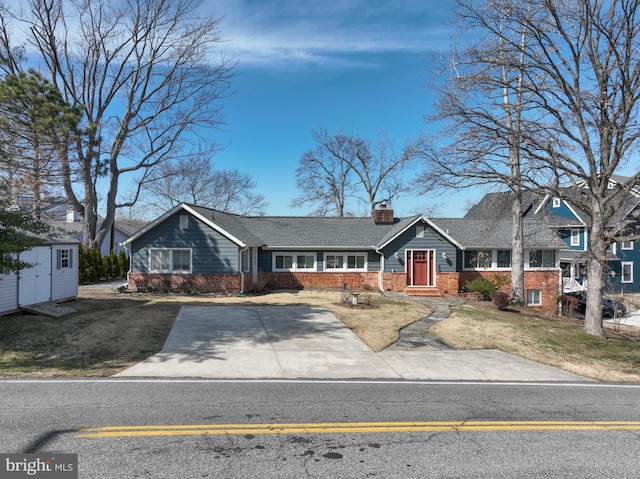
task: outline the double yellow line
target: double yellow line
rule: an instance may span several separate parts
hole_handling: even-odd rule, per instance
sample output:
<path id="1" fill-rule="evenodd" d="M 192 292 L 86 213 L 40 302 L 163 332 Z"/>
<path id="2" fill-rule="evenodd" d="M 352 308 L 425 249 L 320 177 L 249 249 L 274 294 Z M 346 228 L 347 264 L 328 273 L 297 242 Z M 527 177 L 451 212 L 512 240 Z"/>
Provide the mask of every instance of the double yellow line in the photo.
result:
<path id="1" fill-rule="evenodd" d="M 352 423 L 302 423 L 280 424 L 220 424 L 186 425 L 127 426 L 111 426 L 79 429 L 76 438 L 156 436 L 193 435 L 220 435 L 297 434 L 356 433 L 426 432 L 431 433 L 446 432 L 491 431 L 602 431 L 625 430 L 640 430 L 640 422 L 614 421 L 610 422 L 554 421 L 467 421 L 463 422 L 374 422 Z"/>

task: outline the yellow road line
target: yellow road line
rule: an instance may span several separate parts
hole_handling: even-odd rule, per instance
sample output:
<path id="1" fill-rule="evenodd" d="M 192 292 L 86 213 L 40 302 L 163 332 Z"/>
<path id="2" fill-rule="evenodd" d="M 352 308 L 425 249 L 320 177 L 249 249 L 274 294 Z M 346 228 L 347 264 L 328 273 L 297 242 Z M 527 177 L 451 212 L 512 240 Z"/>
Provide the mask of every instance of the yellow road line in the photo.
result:
<path id="1" fill-rule="evenodd" d="M 79 429 L 76 438 L 155 436 L 192 435 L 303 434 L 350 433 L 432 432 L 498 431 L 583 431 L 640 430 L 640 422 L 614 421 L 604 422 L 570 421 L 469 421 L 467 422 L 385 422 L 339 423 L 239 424 L 170 425 L 138 426 L 111 426 Z"/>

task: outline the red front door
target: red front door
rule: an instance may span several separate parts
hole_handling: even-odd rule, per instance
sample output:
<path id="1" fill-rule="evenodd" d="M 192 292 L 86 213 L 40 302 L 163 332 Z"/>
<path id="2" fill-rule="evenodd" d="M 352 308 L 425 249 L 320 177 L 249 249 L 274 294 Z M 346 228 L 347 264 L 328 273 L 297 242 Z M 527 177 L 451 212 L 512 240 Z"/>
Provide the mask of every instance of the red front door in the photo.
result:
<path id="1" fill-rule="evenodd" d="M 407 284 L 411 286 L 434 286 L 435 282 L 434 265 L 435 255 L 433 250 L 412 250 L 407 252 L 408 258 L 407 258 L 409 267 L 407 270 L 408 275 Z"/>

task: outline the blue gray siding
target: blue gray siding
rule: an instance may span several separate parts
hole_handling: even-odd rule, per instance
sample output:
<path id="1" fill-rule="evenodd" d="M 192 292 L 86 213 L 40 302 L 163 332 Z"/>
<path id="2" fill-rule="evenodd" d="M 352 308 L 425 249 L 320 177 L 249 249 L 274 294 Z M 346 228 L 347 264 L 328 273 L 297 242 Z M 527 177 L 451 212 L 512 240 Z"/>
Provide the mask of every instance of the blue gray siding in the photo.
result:
<path id="1" fill-rule="evenodd" d="M 610 271 L 605 271 L 605 291 L 610 294 L 618 294 L 622 292 L 627 293 L 636 293 L 640 292 L 640 242 L 634 241 L 632 250 L 622 250 L 619 242 L 616 246 L 616 255 L 621 261 L 613 261 L 606 263 Z M 633 283 L 622 283 L 622 262 L 633 262 Z"/>
<path id="2" fill-rule="evenodd" d="M 424 224 L 424 237 L 417 237 L 417 232 L 416 225 L 409 228 L 384 248 L 385 264 L 385 271 L 390 272 L 401 272 L 405 271 L 405 250 L 422 250 L 431 249 L 436 251 L 436 272 L 455 272 L 457 262 L 456 247 L 436 231 Z M 443 258 L 443 253 L 446 253 L 447 259 Z M 394 258 L 397 251 L 399 258 Z"/>
<path id="3" fill-rule="evenodd" d="M 131 267 L 133 273 L 149 273 L 149 250 L 157 248 L 172 249 L 192 249 L 192 274 L 231 274 L 239 272 L 239 246 L 217 231 L 206 225 L 190 214 L 187 229 L 180 229 L 180 216 L 188 213 L 181 211 L 167 219 L 140 237 L 134 240 L 131 246 Z"/>
<path id="4" fill-rule="evenodd" d="M 555 215 L 567 218 L 574 219 L 579 219 L 576 216 L 567 205 L 564 201 L 560 201 L 560 206 L 556 207 L 553 207 L 553 200 L 554 199 L 550 198 L 545 207 L 549 212 Z"/>

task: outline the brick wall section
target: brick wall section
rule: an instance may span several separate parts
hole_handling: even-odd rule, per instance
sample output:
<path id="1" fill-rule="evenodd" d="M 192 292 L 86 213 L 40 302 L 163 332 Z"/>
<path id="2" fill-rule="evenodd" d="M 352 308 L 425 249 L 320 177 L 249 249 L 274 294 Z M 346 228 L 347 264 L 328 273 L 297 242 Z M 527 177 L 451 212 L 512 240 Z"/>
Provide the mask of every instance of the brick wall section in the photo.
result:
<path id="1" fill-rule="evenodd" d="M 342 289 L 346 283 L 347 289 L 364 289 L 375 290 L 379 288 L 378 280 L 379 276 L 377 272 L 272 272 L 260 272 L 258 280 L 272 289 L 301 289 L 305 288 L 326 289 Z M 128 285 L 141 288 L 150 287 L 161 290 L 212 292 L 239 292 L 241 288 L 241 275 L 237 274 L 216 275 L 152 274 L 129 273 Z M 464 272 L 437 273 L 435 289 L 442 295 L 457 295 L 464 284 L 480 275 L 494 282 L 496 275 L 503 277 L 504 285 L 501 290 L 510 295 L 511 272 L 481 271 L 462 271 Z M 551 311 L 557 309 L 553 299 L 559 294 L 559 272 L 552 270 L 533 271 L 528 269 L 525 273 L 525 294 L 528 289 L 541 290 L 542 305 L 538 308 Z M 401 291 L 406 290 L 406 276 L 404 272 L 384 272 L 383 277 L 383 286 L 386 290 Z M 250 274 L 245 274 L 244 291 L 251 291 L 253 287 Z"/>
<path id="2" fill-rule="evenodd" d="M 307 273 L 301 272 L 272 272 L 274 273 L 261 272 L 258 279 L 265 282 L 271 289 L 291 289 L 314 288 L 318 289 L 327 288 L 342 288 L 346 285 L 346 289 L 378 289 L 378 272 L 311 272 Z"/>
<path id="3" fill-rule="evenodd" d="M 149 287 L 164 291 L 172 290 L 185 292 L 194 291 L 205 293 L 224 292 L 236 292 L 240 291 L 241 281 L 241 276 L 237 274 L 170 274 L 129 273 L 128 280 L 128 285 L 143 289 Z"/>
<path id="4" fill-rule="evenodd" d="M 541 291 L 541 299 L 542 305 L 536 307 L 548 311 L 555 311 L 557 307 L 554 300 L 560 293 L 559 271 L 554 270 L 526 270 L 524 277 L 525 301 L 527 289 L 535 289 Z M 484 277 L 489 280 L 493 281 L 496 275 L 504 277 L 504 284 L 501 290 L 509 295 L 511 294 L 511 272 L 491 271 L 464 271 L 456 274 L 460 275 L 459 283 L 461 288 L 468 281 L 480 276 Z"/>

